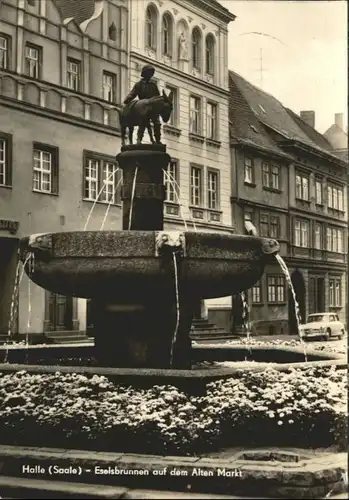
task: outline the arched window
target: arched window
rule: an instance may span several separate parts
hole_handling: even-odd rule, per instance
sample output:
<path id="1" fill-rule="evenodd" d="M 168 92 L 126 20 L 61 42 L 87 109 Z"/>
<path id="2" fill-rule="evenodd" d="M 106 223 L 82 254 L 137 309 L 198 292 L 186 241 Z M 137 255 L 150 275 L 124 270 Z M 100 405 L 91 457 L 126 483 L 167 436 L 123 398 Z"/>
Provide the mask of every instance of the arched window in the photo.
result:
<path id="1" fill-rule="evenodd" d="M 163 55 L 171 56 L 172 54 L 172 20 L 169 14 L 165 13 L 163 17 L 162 30 L 162 51 Z"/>
<path id="2" fill-rule="evenodd" d="M 146 38 L 145 42 L 147 47 L 152 49 L 156 49 L 156 44 L 157 18 L 156 13 L 153 7 L 149 6 L 146 11 Z"/>
<path id="3" fill-rule="evenodd" d="M 214 74 L 214 70 L 215 56 L 214 52 L 215 46 L 215 41 L 212 35 L 208 35 L 206 38 L 205 48 L 206 54 L 205 62 L 206 68 L 206 73 L 212 75 Z"/>
<path id="4" fill-rule="evenodd" d="M 108 33 L 111 40 L 116 41 L 116 39 L 117 31 L 116 26 L 114 22 L 112 22 L 109 27 Z"/>
<path id="5" fill-rule="evenodd" d="M 192 34 L 192 59 L 193 67 L 197 69 L 201 69 L 201 46 L 200 48 L 201 42 L 201 36 L 200 32 L 198 28 L 194 28 Z"/>

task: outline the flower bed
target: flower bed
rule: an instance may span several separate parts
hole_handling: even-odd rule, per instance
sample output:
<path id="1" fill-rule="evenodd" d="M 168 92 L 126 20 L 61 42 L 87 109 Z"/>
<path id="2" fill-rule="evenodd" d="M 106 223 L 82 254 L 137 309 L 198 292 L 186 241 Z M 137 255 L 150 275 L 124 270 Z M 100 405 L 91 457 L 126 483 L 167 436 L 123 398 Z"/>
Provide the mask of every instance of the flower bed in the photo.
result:
<path id="1" fill-rule="evenodd" d="M 346 442 L 346 393 L 347 383 L 346 372 L 328 368 L 310 368 L 306 370 L 292 370 L 282 373 L 269 369 L 259 373 L 239 372 L 234 378 L 209 384 L 205 396 L 192 397 L 171 386 L 156 386 L 148 390 L 118 387 L 104 377 L 98 376 L 88 377 L 75 374 L 54 374 L 30 375 L 24 371 L 8 375 L 0 374 L 0 443 L 33 446 L 71 447 L 129 452 L 169 454 L 198 454 L 231 446 L 278 446 L 325 447 L 335 445 L 342 449 Z"/>
<path id="2" fill-rule="evenodd" d="M 307 343 L 303 343 L 297 339 L 288 340 L 276 339 L 268 341 L 255 339 L 252 338 L 248 339 L 243 338 L 236 340 L 229 341 L 229 345 L 242 345 L 251 347 L 255 346 L 270 347 L 280 346 L 299 347 L 303 347 L 307 348 L 309 344 Z M 325 351 L 330 353 L 343 354 L 347 354 L 348 350 L 348 347 L 346 343 L 340 344 L 333 344 L 330 342 L 311 342 L 311 349 L 314 350 Z"/>

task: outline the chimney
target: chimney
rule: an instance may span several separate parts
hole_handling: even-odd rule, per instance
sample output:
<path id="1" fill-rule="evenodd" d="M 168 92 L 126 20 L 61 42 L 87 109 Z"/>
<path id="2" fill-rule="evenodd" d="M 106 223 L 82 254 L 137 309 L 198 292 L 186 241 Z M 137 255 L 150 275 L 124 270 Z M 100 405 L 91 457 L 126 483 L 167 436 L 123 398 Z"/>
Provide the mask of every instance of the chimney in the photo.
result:
<path id="1" fill-rule="evenodd" d="M 340 129 L 344 130 L 344 117 L 343 113 L 335 113 L 334 118 L 335 116 L 335 125 L 337 125 Z"/>
<path id="2" fill-rule="evenodd" d="M 315 128 L 315 112 L 313 111 L 301 111 L 300 114 L 301 119 L 306 123 L 313 128 Z"/>

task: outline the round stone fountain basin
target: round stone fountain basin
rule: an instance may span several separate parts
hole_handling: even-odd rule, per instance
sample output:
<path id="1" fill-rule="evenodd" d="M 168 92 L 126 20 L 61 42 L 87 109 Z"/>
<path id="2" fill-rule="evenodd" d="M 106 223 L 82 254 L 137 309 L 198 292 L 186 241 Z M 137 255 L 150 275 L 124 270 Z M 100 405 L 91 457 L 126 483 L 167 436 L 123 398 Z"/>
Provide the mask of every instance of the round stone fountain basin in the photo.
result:
<path id="1" fill-rule="evenodd" d="M 183 291 L 190 295 L 203 298 L 212 298 L 230 295 L 252 287 L 260 278 L 266 265 L 279 250 L 279 244 L 274 240 L 256 237 L 195 232 L 160 231 L 80 231 L 75 232 L 49 233 L 22 238 L 21 243 L 22 261 L 31 252 L 34 257 L 31 263 L 27 263 L 26 270 L 32 280 L 40 286 L 53 292 L 65 295 L 72 295 L 84 298 L 104 298 L 129 302 L 147 296 L 152 298 L 161 295 L 163 287 L 168 287 L 170 279 L 175 281 L 175 272 L 172 260 L 172 252 L 181 252 L 179 273 Z"/>

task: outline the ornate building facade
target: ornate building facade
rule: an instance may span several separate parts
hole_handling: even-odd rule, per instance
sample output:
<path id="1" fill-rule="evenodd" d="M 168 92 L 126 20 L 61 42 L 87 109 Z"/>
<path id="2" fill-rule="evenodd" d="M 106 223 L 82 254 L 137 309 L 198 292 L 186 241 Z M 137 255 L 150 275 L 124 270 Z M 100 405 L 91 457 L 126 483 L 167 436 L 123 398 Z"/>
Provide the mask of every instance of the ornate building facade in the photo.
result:
<path id="1" fill-rule="evenodd" d="M 174 92 L 174 108 L 170 123 L 163 127 L 163 138 L 172 161 L 165 176 L 167 195 L 165 206 L 165 226 L 173 229 L 186 227 L 191 230 L 222 232 L 232 232 L 232 224 L 230 195 L 231 178 L 228 121 L 228 25 L 236 17 L 214 0 L 199 0 L 195 2 L 188 0 L 141 0 L 131 2 L 130 29 L 130 88 L 139 79 L 142 66 L 152 64 L 156 70 L 154 77 L 161 91 Z M 220 305 L 221 301 L 207 301 L 208 306 Z"/>
<path id="2" fill-rule="evenodd" d="M 2 0 L 0 4 L 0 229 L 0 334 L 7 333 L 17 257 L 18 238 L 28 234 L 54 231 L 84 230 L 88 218 L 88 229 L 119 229 L 121 225 L 121 203 L 114 155 L 120 147 L 118 115 L 115 108 L 127 90 L 128 38 L 128 4 L 122 0 L 86 0 L 73 2 L 65 0 Z M 50 294 L 28 281 L 24 275 L 20 288 L 19 309 L 17 328 L 21 334 L 34 334 L 46 331 L 84 330 L 86 322 L 86 304 L 83 300 Z M 93 217 L 89 218 L 89 213 L 94 205 Z"/>

